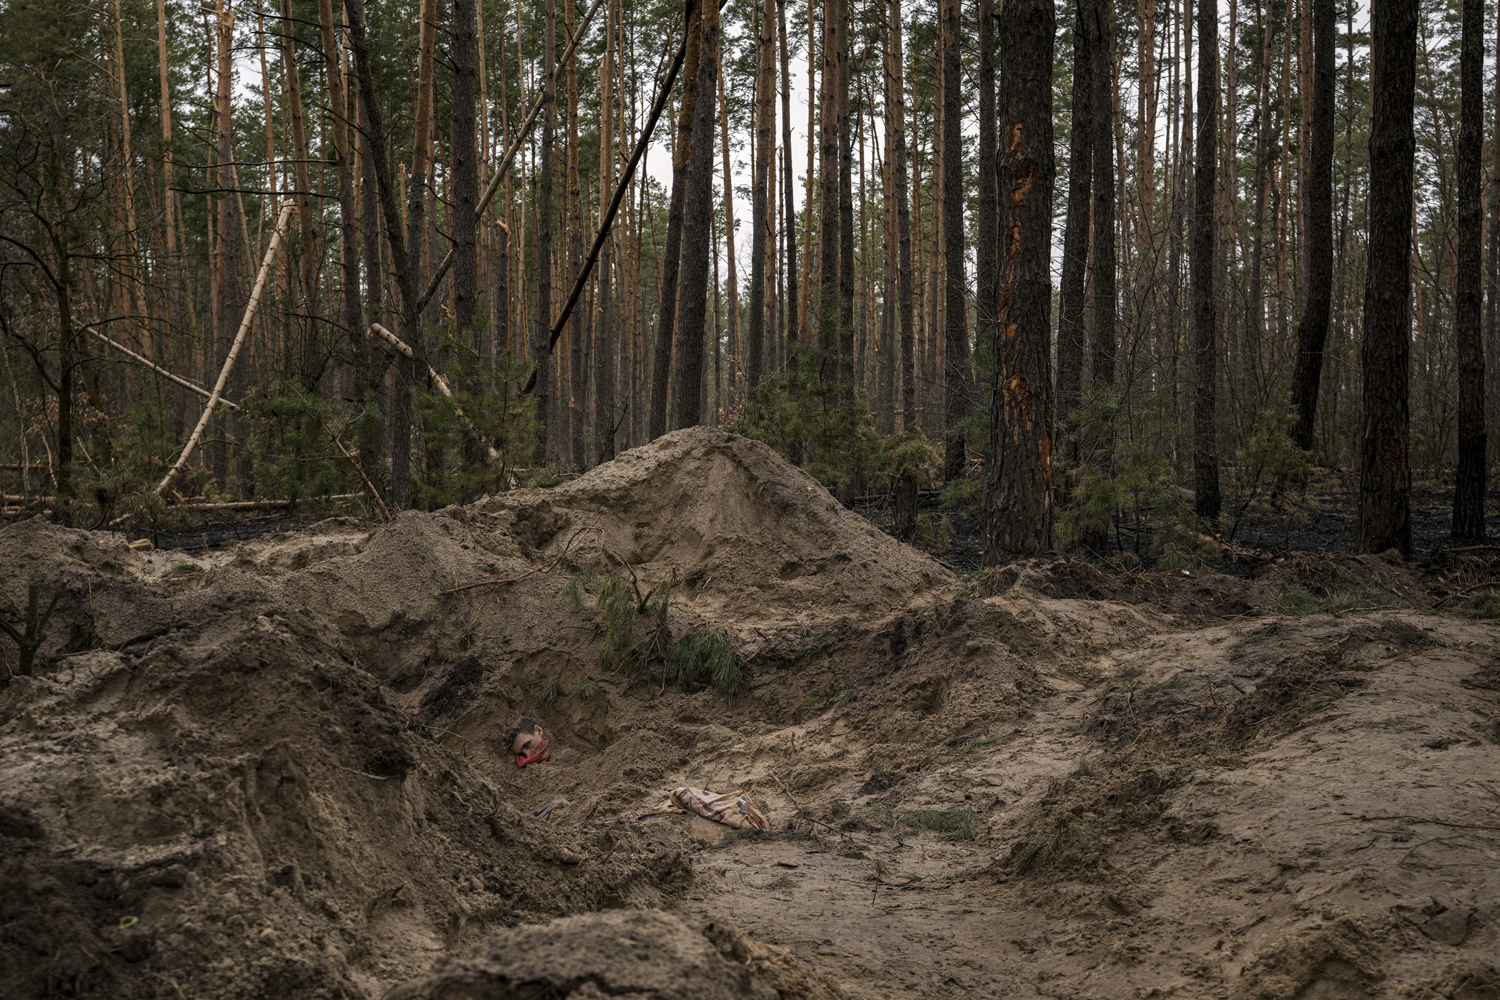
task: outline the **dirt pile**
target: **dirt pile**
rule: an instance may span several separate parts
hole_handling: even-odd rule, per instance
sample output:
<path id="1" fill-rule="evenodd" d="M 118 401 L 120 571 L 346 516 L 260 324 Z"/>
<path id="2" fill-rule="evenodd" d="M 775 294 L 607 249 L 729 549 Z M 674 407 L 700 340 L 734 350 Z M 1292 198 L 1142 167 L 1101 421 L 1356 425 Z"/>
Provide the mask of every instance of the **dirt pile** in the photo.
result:
<path id="1" fill-rule="evenodd" d="M 679 918 L 656 911 L 603 913 L 568 918 L 543 926 L 525 928 L 496 941 L 470 958 L 443 960 L 432 973 L 402 985 L 388 994 L 386 1000 L 588 1000 L 610 996 L 638 997 L 649 1000 L 773 1000 L 795 997 L 810 1000 L 839 1000 L 846 995 L 835 983 L 800 966 L 782 949 L 759 944 L 723 922 L 693 927 Z"/>
<path id="2" fill-rule="evenodd" d="M 191 995 L 221 997 L 358 997 L 424 967 L 432 958 L 480 941 L 496 925 L 616 905 L 652 905 L 675 880 L 692 878 L 680 855 L 620 830 L 605 857 L 570 866 L 556 863 L 564 850 L 591 854 L 599 846 L 575 834 L 541 826 L 463 759 L 423 738 L 327 624 L 295 606 L 241 601 L 236 608 L 138 654 L 97 651 L 69 657 L 42 677 L 15 679 L 0 696 L 0 939 L 0 981 L 7 996 L 153 996 L 177 986 Z"/>

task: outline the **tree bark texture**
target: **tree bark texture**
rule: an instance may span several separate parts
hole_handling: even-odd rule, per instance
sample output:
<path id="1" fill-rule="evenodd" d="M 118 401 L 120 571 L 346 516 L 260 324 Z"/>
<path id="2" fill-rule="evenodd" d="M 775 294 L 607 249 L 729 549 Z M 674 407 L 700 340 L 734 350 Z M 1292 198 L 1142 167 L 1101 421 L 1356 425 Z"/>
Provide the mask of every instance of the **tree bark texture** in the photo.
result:
<path id="1" fill-rule="evenodd" d="M 1116 351 L 1116 320 L 1115 157 L 1113 118 L 1113 50 L 1110 0 L 1083 0 L 1089 7 L 1088 28 L 1089 32 L 1091 105 L 1093 235 L 1094 337 L 1092 356 L 1092 386 L 1097 389 L 1108 389 L 1114 386 Z"/>
<path id="2" fill-rule="evenodd" d="M 1219 46 L 1216 1 L 1201 0 L 1198 11 L 1199 63 L 1194 208 L 1190 228 L 1190 276 L 1193 317 L 1195 373 L 1194 388 L 1194 433 L 1195 513 L 1210 524 L 1218 521 L 1221 504 L 1218 473 L 1217 430 L 1217 356 L 1214 242 L 1217 151 Z"/>
<path id="3" fill-rule="evenodd" d="M 752 185 L 752 253 L 748 335 L 742 349 L 747 357 L 748 399 L 754 398 L 765 372 L 766 322 L 766 256 L 764 252 L 768 222 L 767 190 L 772 157 L 774 116 L 774 52 L 776 12 L 776 0 L 765 0 L 757 43 L 756 132 L 755 164 Z"/>
<path id="4" fill-rule="evenodd" d="M 1463 0 L 1461 55 L 1461 123 L 1457 146 L 1458 221 L 1455 320 L 1459 369 L 1458 460 L 1453 509 L 1452 535 L 1456 540 L 1475 541 L 1485 538 L 1484 508 L 1486 485 L 1485 355 L 1481 319 L 1482 306 L 1481 265 L 1483 219 L 1480 198 L 1483 119 L 1484 12 L 1482 0 Z"/>
<path id="5" fill-rule="evenodd" d="M 543 50 L 543 129 L 540 155 L 537 203 L 537 260 L 538 288 L 532 350 L 537 411 L 537 431 L 533 462 L 539 468 L 550 461 L 549 438 L 553 422 L 551 403 L 553 358 L 550 335 L 552 306 L 553 229 L 554 211 L 553 195 L 554 151 L 556 136 L 556 83 L 555 79 L 556 27 L 555 0 L 545 0 L 545 20 Z"/>
<path id="6" fill-rule="evenodd" d="M 993 362 L 986 514 L 985 562 L 992 565 L 1008 559 L 1037 555 L 1051 547 L 1053 515 L 1052 504 L 1050 328 L 1052 220 L 1054 167 L 1051 86 L 1056 12 L 1052 0 L 1006 0 L 1000 16 L 1002 45 L 999 132 L 1003 147 L 998 179 L 1002 213 Z"/>
<path id="7" fill-rule="evenodd" d="M 1368 261 L 1364 300 L 1364 337 L 1361 352 L 1363 379 L 1363 408 L 1356 551 L 1375 554 L 1393 548 L 1408 558 L 1411 553 L 1409 431 L 1409 344 L 1413 169 L 1415 145 L 1413 127 L 1417 26 L 1417 0 L 1372 0 L 1372 112 L 1369 145 L 1370 176 Z"/>
<path id="8" fill-rule="evenodd" d="M 1073 103 L 1070 133 L 1067 206 L 1064 227 L 1059 296 L 1057 410 L 1060 418 L 1071 431 L 1071 414 L 1081 406 L 1086 336 L 1085 317 L 1092 171 L 1092 61 L 1090 20 L 1092 0 L 1074 0 L 1073 63 L 1072 87 Z M 1071 465 L 1078 461 L 1078 442 L 1070 435 L 1066 462 Z"/>
<path id="9" fill-rule="evenodd" d="M 677 332 L 675 394 L 675 427 L 693 427 L 703 422 L 703 379 L 710 263 L 711 224 L 714 214 L 713 191 L 714 141 L 720 22 L 717 4 L 711 0 L 702 4 L 697 96 L 692 123 L 692 143 L 685 187 L 680 296 L 680 321 Z"/>
<path id="10" fill-rule="evenodd" d="M 959 52 L 960 0 L 940 0 L 941 48 L 945 79 L 943 125 L 944 163 L 943 192 L 943 231 L 945 246 L 944 386 L 945 390 L 945 479 L 952 480 L 964 474 L 966 463 L 966 444 L 962 425 L 971 412 L 970 395 L 972 377 L 967 325 L 966 272 L 964 257 L 964 215 L 962 159 L 961 85 Z"/>
<path id="11" fill-rule="evenodd" d="M 1313 0 L 1313 52 L 1311 142 L 1307 166 L 1306 213 L 1307 217 L 1306 292 L 1303 314 L 1299 323 L 1296 365 L 1293 377 L 1292 398 L 1297 414 L 1292 443 L 1304 451 L 1313 449 L 1315 422 L 1331 309 L 1333 266 L 1333 202 L 1332 173 L 1335 127 L 1335 52 L 1336 32 L 1334 0 Z"/>

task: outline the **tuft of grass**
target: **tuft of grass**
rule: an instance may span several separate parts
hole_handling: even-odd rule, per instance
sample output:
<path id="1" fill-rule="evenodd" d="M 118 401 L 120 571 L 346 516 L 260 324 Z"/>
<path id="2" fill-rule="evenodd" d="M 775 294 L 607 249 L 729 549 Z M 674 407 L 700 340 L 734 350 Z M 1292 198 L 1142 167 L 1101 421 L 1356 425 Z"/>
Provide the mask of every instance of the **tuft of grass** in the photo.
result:
<path id="1" fill-rule="evenodd" d="M 538 700 L 545 704 L 551 704 L 563 693 L 560 676 L 550 684 L 538 691 L 537 696 Z"/>
<path id="2" fill-rule="evenodd" d="M 723 692 L 731 699 L 745 687 L 745 659 L 731 644 L 722 629 L 699 627 L 693 629 L 676 642 L 667 658 L 665 681 L 675 683 L 681 691 L 698 684 L 711 686 Z"/>
<path id="3" fill-rule="evenodd" d="M 1074 776 L 1083 777 L 1090 777 L 1094 775 L 1095 769 L 1093 764 L 1086 755 L 1081 755 L 1076 762 L 1074 771 L 1072 772 Z"/>
<path id="4" fill-rule="evenodd" d="M 823 700 L 821 696 L 814 692 L 808 692 L 803 695 L 802 700 L 803 705 L 807 707 L 815 707 L 820 704 Z"/>
<path id="5" fill-rule="evenodd" d="M 523 485 L 528 489 L 552 488 L 566 481 L 566 477 L 549 470 L 545 470 L 526 480 Z"/>
<path id="6" fill-rule="evenodd" d="M 767 688 L 756 693 L 755 698 L 765 704 L 770 704 L 774 701 L 774 696 L 771 689 Z"/>
<path id="7" fill-rule="evenodd" d="M 1376 588 L 1368 587 L 1332 594 L 1322 598 L 1318 597 L 1301 584 L 1291 584 L 1276 604 L 1276 610 L 1282 614 L 1292 616 L 1330 613 L 1335 614 L 1361 610 L 1371 610 L 1393 606 L 1391 596 Z"/>
<path id="8" fill-rule="evenodd" d="M 1076 822 L 1051 833 L 1039 837 L 1026 847 L 1016 859 L 1015 867 L 1018 873 L 1023 874 L 1044 870 L 1054 864 L 1074 849 L 1099 837 L 1097 830 L 1086 824 Z"/>
<path id="9" fill-rule="evenodd" d="M 836 708 L 843 708 L 858 699 L 858 693 L 857 689 L 851 688 L 843 691 L 838 695 L 835 701 Z"/>
<path id="10" fill-rule="evenodd" d="M 1309 694 L 1307 701 L 1307 707 L 1314 712 L 1326 708 L 1345 696 L 1346 692 L 1341 686 L 1335 683 L 1331 683 Z"/>
<path id="11" fill-rule="evenodd" d="M 740 838 L 740 834 L 738 830 L 729 830 L 724 832 L 717 843 L 711 846 L 711 849 L 726 849 L 736 844 Z"/>
<path id="12" fill-rule="evenodd" d="M 1500 618 L 1500 590 L 1490 588 L 1468 595 L 1459 606 L 1459 613 L 1465 617 L 1494 619 Z"/>
<path id="13" fill-rule="evenodd" d="M 189 562 L 179 562 L 170 567 L 163 575 L 163 579 L 167 579 L 178 578 L 202 572 L 202 567 L 195 563 Z"/>
<path id="14" fill-rule="evenodd" d="M 585 677 L 570 687 L 566 692 L 569 697 L 575 697 L 583 699 L 588 699 L 598 695 L 600 688 L 598 682 L 591 678 Z"/>
<path id="15" fill-rule="evenodd" d="M 902 824 L 915 829 L 929 830 L 938 833 L 941 839 L 952 841 L 972 839 L 977 831 L 977 814 L 971 809 L 958 809 L 954 810 L 918 810 L 903 812 L 898 818 Z"/>

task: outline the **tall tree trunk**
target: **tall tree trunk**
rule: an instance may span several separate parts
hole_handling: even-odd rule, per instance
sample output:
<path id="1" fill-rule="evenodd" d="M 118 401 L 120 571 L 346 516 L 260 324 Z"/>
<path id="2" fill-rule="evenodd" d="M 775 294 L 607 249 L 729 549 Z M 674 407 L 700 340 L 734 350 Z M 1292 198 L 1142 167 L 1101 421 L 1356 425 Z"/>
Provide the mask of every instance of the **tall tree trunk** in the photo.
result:
<path id="1" fill-rule="evenodd" d="M 1066 461 L 1070 466 L 1079 460 L 1079 451 L 1071 415 L 1082 404 L 1082 384 L 1086 341 L 1085 312 L 1089 237 L 1093 142 L 1092 135 L 1092 0 L 1074 0 L 1073 65 L 1068 191 L 1059 295 L 1058 353 L 1058 414 L 1068 432 Z"/>
<path id="2" fill-rule="evenodd" d="M 653 366 L 649 436 L 654 439 L 668 430 L 668 384 L 672 366 L 672 353 L 676 336 L 679 271 L 681 263 L 687 171 L 692 142 L 693 116 L 698 96 L 697 87 L 701 57 L 702 20 L 704 9 L 712 0 L 687 0 L 685 32 L 688 44 L 683 69 L 683 81 L 677 131 L 673 146 L 673 177 L 666 243 L 660 267 L 660 303 Z M 710 86 L 708 104 L 713 104 Z"/>
<path id="3" fill-rule="evenodd" d="M 169 53 L 167 45 L 165 0 L 157 0 L 161 130 L 162 134 L 163 212 L 163 243 L 165 254 L 164 268 L 168 297 L 165 328 L 175 343 L 181 323 L 181 272 L 177 241 L 178 209 L 172 140 L 171 92 L 169 82 Z M 174 411 L 174 416 L 182 413 L 178 406 Z M 169 359 L 164 363 L 173 364 L 175 359 Z"/>
<path id="4" fill-rule="evenodd" d="M 748 399 L 753 400 L 765 372 L 766 283 L 767 279 L 765 247 L 768 222 L 767 190 L 772 158 L 774 115 L 774 26 L 777 19 L 776 0 L 765 0 L 757 42 L 756 129 L 755 163 L 752 187 L 752 263 L 748 341 L 744 346 L 747 357 Z"/>
<path id="5" fill-rule="evenodd" d="M 1413 115 L 1417 28 L 1416 0 L 1372 0 L 1372 110 L 1369 145 L 1369 236 L 1361 359 L 1363 378 L 1363 422 L 1356 550 L 1363 553 L 1378 553 L 1394 547 L 1408 558 L 1411 554 L 1408 376 L 1411 280 L 1411 221 L 1414 155 Z"/>
<path id="6" fill-rule="evenodd" d="M 1000 124 L 1005 143 L 999 181 L 1005 211 L 1001 229 L 996 336 L 992 339 L 993 365 L 985 519 L 985 561 L 992 566 L 1006 559 L 1038 555 L 1051 547 L 1052 520 L 1050 324 L 1052 219 L 1054 164 L 1051 91 L 1056 7 L 1052 0 L 1006 0 L 1001 13 L 1003 46 Z"/>
<path id="7" fill-rule="evenodd" d="M 725 235 L 728 307 L 728 336 L 731 355 L 738 361 L 743 350 L 739 317 L 739 300 L 735 237 L 735 215 L 733 205 L 733 181 L 730 156 L 728 111 L 722 62 L 717 71 L 717 87 L 724 188 Z M 752 237 L 752 272 L 754 268 L 754 260 L 762 258 L 762 242 Z M 727 375 L 730 388 L 734 386 L 736 366 L 732 364 Z M 723 409 L 723 401 L 715 394 L 715 406 Z M 764 142 L 769 147 L 770 127 L 768 123 Z M 756 155 L 758 161 L 761 150 L 757 146 Z M 719 285 L 716 277 L 715 288 Z"/>
<path id="8" fill-rule="evenodd" d="M 594 449 L 601 462 L 612 459 L 615 451 L 614 437 L 616 398 L 615 388 L 616 380 L 615 306 L 612 279 L 614 236 L 608 233 L 600 250 L 598 285 L 598 317 L 595 334 L 594 367 L 595 434 Z M 602 223 L 606 216 L 615 182 L 614 56 L 619 36 L 618 12 L 621 5 L 617 0 L 610 0 L 606 12 L 605 46 L 600 76 L 600 88 L 599 218 Z"/>
<path id="9" fill-rule="evenodd" d="M 820 111 L 820 177 L 819 240 L 820 244 L 818 314 L 818 350 L 823 392 L 829 393 L 838 373 L 838 290 L 839 248 L 838 181 L 839 177 L 838 88 L 841 77 L 839 66 L 839 23 L 841 19 L 841 6 L 848 0 L 831 0 L 823 6 L 823 29 Z"/>
<path id="10" fill-rule="evenodd" d="M 1266 242 L 1266 217 L 1271 148 L 1270 64 L 1276 24 L 1274 11 L 1257 7 L 1262 36 L 1258 60 L 1259 68 L 1257 114 L 1259 123 L 1256 146 L 1254 228 L 1251 238 L 1248 312 L 1244 361 L 1246 394 L 1254 404 L 1260 398 L 1261 359 L 1266 330 L 1264 284 L 1264 254 Z M 1248 407 L 1249 414 L 1253 416 L 1255 407 Z"/>
<path id="11" fill-rule="evenodd" d="M 472 342 L 479 287 L 476 211 L 479 193 L 479 153 L 477 139 L 477 0 L 453 0 L 452 11 L 453 33 L 451 51 L 453 82 L 450 130 L 450 153 L 452 165 L 453 241 L 454 265 L 453 289 L 455 332 L 461 342 Z M 470 456 L 476 463 L 480 457 L 475 452 Z M 331 0 L 319 0 L 326 5 Z"/>
<path id="12" fill-rule="evenodd" d="M 1159 323 L 1156 311 L 1158 258 L 1155 225 L 1155 177 L 1157 98 L 1157 72 L 1155 64 L 1156 24 L 1157 0 L 1138 0 L 1137 85 L 1136 204 L 1136 242 L 1135 296 L 1139 313 L 1137 327 L 1148 332 L 1157 330 Z"/>
<path id="13" fill-rule="evenodd" d="M 221 366 L 228 353 L 238 327 L 240 316 L 240 292 L 238 276 L 238 245 L 235 233 L 233 190 L 237 188 L 234 172 L 232 93 L 233 12 L 224 0 L 218 0 L 216 15 L 217 67 L 215 148 L 218 167 L 217 185 L 221 191 L 217 211 L 215 280 L 218 286 L 216 321 L 215 367 Z M 228 475 L 229 433 L 221 421 L 218 433 L 220 444 L 214 449 L 212 461 L 214 476 L 222 486 Z"/>
<path id="14" fill-rule="evenodd" d="M 1217 130 L 1219 110 L 1218 77 L 1219 50 L 1217 28 L 1217 0 L 1199 0 L 1198 17 L 1199 61 L 1194 209 L 1191 224 L 1190 275 L 1193 308 L 1195 372 L 1194 423 L 1195 514 L 1211 524 L 1218 522 L 1221 507 L 1217 442 L 1217 355 L 1214 242 L 1217 153 Z"/>
<path id="15" fill-rule="evenodd" d="M 340 209 L 341 257 L 341 324 L 349 341 L 350 353 L 354 362 L 356 383 L 361 396 L 369 380 L 367 340 L 363 328 L 359 283 L 358 214 L 355 203 L 353 159 L 351 153 L 348 126 L 350 106 L 345 90 L 331 0 L 319 0 L 320 38 L 323 54 L 338 180 L 338 198 Z"/>
<path id="16" fill-rule="evenodd" d="M 970 414 L 971 377 L 967 323 L 962 155 L 961 91 L 959 40 L 961 6 L 959 0 L 941 0 L 939 10 L 944 78 L 943 140 L 944 154 L 943 198 L 946 282 L 944 335 L 945 441 L 944 477 L 950 481 L 963 475 L 966 469 L 966 447 L 962 424 Z"/>
<path id="17" fill-rule="evenodd" d="M 852 186 L 853 161 L 850 107 L 851 87 L 851 64 L 850 23 L 852 0 L 840 0 L 838 7 L 838 50 L 837 121 L 839 157 L 839 239 L 839 327 L 838 340 L 840 392 L 851 398 L 855 392 L 855 339 L 853 308 L 855 282 L 854 263 L 854 219 Z"/>
<path id="18" fill-rule="evenodd" d="M 1091 67 L 1091 123 L 1093 182 L 1093 228 L 1094 340 L 1092 354 L 1092 385 L 1099 389 L 1113 388 L 1115 374 L 1116 342 L 1115 153 L 1113 141 L 1113 81 L 1111 7 L 1108 0 L 1089 0 L 1091 15 L 1088 20 Z"/>
<path id="19" fill-rule="evenodd" d="M 1306 206 L 1306 267 L 1304 312 L 1298 327 L 1298 348 L 1291 395 L 1298 416 L 1292 435 L 1293 444 L 1306 452 L 1312 449 L 1324 354 L 1330 322 L 1333 262 L 1332 173 L 1335 115 L 1335 52 L 1336 32 L 1334 0 L 1313 0 L 1313 64 L 1311 99 L 1311 146 L 1307 163 Z"/>
<path id="20" fill-rule="evenodd" d="M 676 427 L 692 427 L 703 422 L 702 388 L 711 241 L 710 224 L 714 214 L 713 193 L 714 130 L 716 102 L 714 98 L 718 69 L 720 22 L 717 3 L 707 0 L 702 4 L 700 51 L 696 100 L 692 122 L 691 148 L 685 188 L 680 300 L 681 321 L 677 333 L 675 380 Z"/>
<path id="21" fill-rule="evenodd" d="M 765 351 L 769 365 L 775 365 L 785 349 L 802 337 L 798 308 L 801 281 L 796 263 L 796 225 L 795 192 L 792 164 L 789 50 L 786 23 L 786 3 L 777 5 L 780 66 L 780 84 L 782 103 L 782 156 L 783 178 L 781 186 L 784 202 L 783 223 L 786 261 L 783 275 L 786 288 L 781 301 L 786 330 L 772 352 L 769 343 Z"/>
<path id="22" fill-rule="evenodd" d="M 1485 538 L 1484 506 L 1486 486 L 1485 356 L 1481 318 L 1482 289 L 1481 278 L 1482 224 L 1480 165 L 1483 141 L 1483 106 L 1484 14 L 1482 0 L 1464 0 L 1462 16 L 1461 67 L 1461 122 L 1457 148 L 1458 196 L 1458 263 L 1455 320 L 1459 369 L 1458 463 L 1453 508 L 1452 534 L 1455 539 L 1478 540 Z"/>
<path id="23" fill-rule="evenodd" d="M 995 59 L 994 0 L 979 0 L 977 7 L 979 56 L 978 61 L 978 152 L 975 254 L 976 258 L 975 323 L 975 343 L 978 356 L 987 359 L 993 357 L 999 277 L 998 182 Z"/>
<path id="24" fill-rule="evenodd" d="M 582 469 L 585 465 L 585 427 L 588 421 L 589 403 L 586 370 L 592 311 L 586 308 L 574 312 L 568 323 L 569 365 L 568 425 L 571 433 L 571 466 Z M 568 288 L 582 266 L 584 217 L 579 169 L 579 99 L 576 60 L 569 59 L 566 66 L 568 133 L 567 167 L 568 177 L 567 228 L 568 236 L 567 279 L 562 287 Z M 565 0 L 565 28 L 570 39 L 575 33 L 574 10 L 576 0 Z"/>
<path id="25" fill-rule="evenodd" d="M 537 201 L 537 262 L 538 288 L 532 346 L 538 424 L 533 463 L 540 468 L 550 462 L 549 445 L 550 432 L 555 426 L 552 410 L 552 378 L 553 364 L 550 337 L 552 307 L 553 168 L 553 157 L 556 134 L 556 19 L 555 0 L 545 0 L 545 20 L 543 50 L 543 133 L 541 147 Z"/>
<path id="26" fill-rule="evenodd" d="M 888 48 L 888 81 L 887 116 L 889 135 L 887 140 L 895 191 L 898 252 L 898 280 L 901 369 L 902 429 L 911 430 L 916 427 L 915 319 L 911 224 L 908 196 L 908 178 L 904 86 L 904 63 L 901 10 L 901 0 L 887 0 L 886 32 Z"/>
<path id="27" fill-rule="evenodd" d="M 299 243 L 296 257 L 300 274 L 301 311 L 303 316 L 297 362 L 298 376 L 307 389 L 316 390 L 321 372 L 324 354 L 314 316 L 317 306 L 317 286 L 316 230 L 312 202 L 313 189 L 309 167 L 310 154 L 304 126 L 304 108 L 295 52 L 296 41 L 290 0 L 282 0 L 282 58 L 287 100 L 287 116 L 291 125 L 294 165 L 297 187 Z M 226 182 L 222 187 L 238 187 Z"/>

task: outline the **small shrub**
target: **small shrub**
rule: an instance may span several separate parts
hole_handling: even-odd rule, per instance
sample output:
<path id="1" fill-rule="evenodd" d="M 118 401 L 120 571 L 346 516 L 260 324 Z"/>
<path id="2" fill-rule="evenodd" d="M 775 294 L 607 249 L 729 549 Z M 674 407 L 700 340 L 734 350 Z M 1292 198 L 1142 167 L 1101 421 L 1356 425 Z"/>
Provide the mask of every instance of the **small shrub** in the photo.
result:
<path id="1" fill-rule="evenodd" d="M 1460 606 L 1460 614 L 1466 617 L 1475 618 L 1500 618 L 1500 591 L 1490 588 L 1472 594 L 1466 597 Z"/>
<path id="2" fill-rule="evenodd" d="M 672 648 L 667 658 L 665 680 L 683 691 L 694 685 L 713 686 L 732 699 L 745 685 L 745 659 L 731 644 L 722 629 L 698 627 L 685 634 Z"/>
<path id="3" fill-rule="evenodd" d="M 1072 772 L 1074 776 L 1085 777 L 1091 777 L 1094 773 L 1094 766 L 1087 756 L 1081 756 L 1077 759 L 1074 771 Z"/>
<path id="4" fill-rule="evenodd" d="M 550 684 L 538 691 L 537 697 L 539 701 L 545 704 L 550 704 L 556 700 L 562 693 L 561 679 L 557 678 Z"/>

